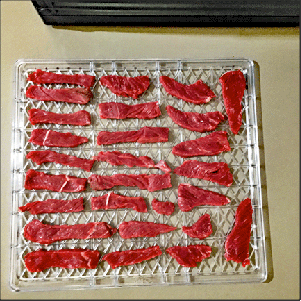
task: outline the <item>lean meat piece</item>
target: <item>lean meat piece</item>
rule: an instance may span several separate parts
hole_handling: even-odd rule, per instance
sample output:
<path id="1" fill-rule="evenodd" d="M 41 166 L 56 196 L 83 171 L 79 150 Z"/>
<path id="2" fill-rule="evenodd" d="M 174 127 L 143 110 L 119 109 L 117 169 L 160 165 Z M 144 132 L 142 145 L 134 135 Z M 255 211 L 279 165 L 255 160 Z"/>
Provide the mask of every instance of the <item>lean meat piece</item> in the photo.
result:
<path id="1" fill-rule="evenodd" d="M 25 189 L 32 190 L 49 190 L 59 192 L 80 192 L 86 189 L 87 178 L 80 178 L 73 176 L 69 176 L 64 174 L 56 175 L 52 175 L 30 169 L 29 169 L 26 174 L 25 184 L 24 185 Z"/>
<path id="2" fill-rule="evenodd" d="M 44 224 L 35 218 L 24 227 L 24 237 L 28 240 L 42 244 L 50 244 L 57 241 L 67 240 L 74 239 L 85 239 L 102 238 L 106 238 L 110 237 L 117 232 L 117 228 L 113 228 L 105 222 L 91 222 L 86 224 L 64 225 L 52 225 Z"/>
<path id="3" fill-rule="evenodd" d="M 230 203 L 230 199 L 223 195 L 216 192 L 201 189 L 201 188 L 185 183 L 181 183 L 178 187 L 178 205 L 181 211 L 186 212 L 191 211 L 194 207 L 207 205 L 212 206 L 221 206 Z"/>
<path id="4" fill-rule="evenodd" d="M 145 174 L 138 174 L 140 175 L 132 174 L 117 174 L 110 176 L 104 176 L 93 174 L 88 178 L 88 182 L 93 190 L 105 190 L 113 188 L 115 186 L 137 187 L 143 190 L 147 190 L 151 192 L 168 188 L 172 187 L 170 173 L 161 175 L 153 174 L 149 175 Z"/>
<path id="5" fill-rule="evenodd" d="M 231 71 L 227 72 L 220 77 L 219 81 L 222 85 L 222 92 L 227 115 L 228 115 L 228 120 L 231 130 L 235 134 L 237 134 L 242 124 L 242 107 L 241 103 L 244 95 L 244 91 L 246 88 L 246 82 L 243 73 L 239 70 Z"/>
<path id="6" fill-rule="evenodd" d="M 97 139 L 97 145 L 104 145 L 118 143 L 130 142 L 147 143 L 164 142 L 168 141 L 169 132 L 169 128 L 163 127 L 152 127 L 146 126 L 136 131 L 118 131 L 114 132 L 104 131 L 99 132 Z"/>
<path id="7" fill-rule="evenodd" d="M 35 125 L 36 124 L 63 124 L 84 126 L 92 124 L 91 123 L 91 118 L 90 113 L 84 110 L 79 111 L 74 113 L 66 114 L 55 113 L 46 111 L 39 109 L 30 109 L 28 112 L 28 118 L 31 124 Z"/>
<path id="8" fill-rule="evenodd" d="M 114 75 L 109 75 L 107 76 L 102 76 L 100 80 L 100 84 L 105 86 L 109 88 L 113 93 L 119 96 L 130 97 L 137 99 L 139 95 L 140 95 L 148 89 L 150 83 L 149 78 L 148 76 L 144 76 L 130 77 Z"/>
<path id="9" fill-rule="evenodd" d="M 162 252 L 159 246 L 154 246 L 148 248 L 122 251 L 118 251 L 107 254 L 103 256 L 102 260 L 107 261 L 113 270 L 114 269 L 120 266 L 131 265 L 142 262 L 142 261 L 151 259 L 155 257 L 159 256 L 163 253 Z"/>
<path id="10" fill-rule="evenodd" d="M 148 119 L 152 119 L 157 117 L 161 115 L 161 112 L 159 107 L 158 102 L 154 102 L 144 103 L 133 105 L 128 105 L 123 103 L 110 102 L 106 103 L 99 103 L 99 112 L 100 118 L 107 119 L 124 119 L 129 118 Z"/>
<path id="11" fill-rule="evenodd" d="M 31 134 L 29 141 L 30 142 L 34 144 L 42 146 L 55 147 L 75 147 L 81 144 L 86 143 L 88 142 L 88 138 L 80 136 L 75 135 L 69 132 L 65 133 L 63 133 L 51 130 L 41 129 L 34 129 Z"/>
<path id="12" fill-rule="evenodd" d="M 182 227 L 182 231 L 188 235 L 189 236 L 194 238 L 203 239 L 211 235 L 212 233 L 212 227 L 209 214 L 205 214 L 201 216 L 196 223 L 189 227 L 185 226 Z"/>
<path id="13" fill-rule="evenodd" d="M 156 165 L 154 162 L 150 157 L 146 156 L 138 156 L 140 157 L 135 156 L 130 153 L 123 153 L 119 151 L 112 151 L 104 152 L 100 151 L 97 156 L 92 157 L 94 160 L 103 161 L 110 163 L 110 164 L 119 166 L 120 165 L 125 165 L 129 167 L 137 166 L 140 167 L 152 168 L 156 168 L 160 169 L 166 173 L 167 173 L 171 172 L 171 168 L 167 165 L 165 161 L 161 160 Z"/>
<path id="14" fill-rule="evenodd" d="M 35 201 L 27 204 L 23 206 L 19 207 L 19 211 L 23 212 L 28 211 L 32 214 L 36 215 L 38 214 L 47 213 L 68 212 L 79 212 L 84 210 L 84 200 L 82 196 L 81 198 L 69 200 L 55 199 L 48 199 L 44 201 Z"/>
<path id="15" fill-rule="evenodd" d="M 224 116 L 221 112 L 217 111 L 213 112 L 209 112 L 202 114 L 195 112 L 183 112 L 171 106 L 167 106 L 166 109 L 169 116 L 174 122 L 182 127 L 192 131 L 202 132 L 206 132 L 215 130 L 220 123 L 224 120 Z"/>
<path id="16" fill-rule="evenodd" d="M 37 84 L 49 84 L 53 83 L 60 84 L 70 84 L 79 85 L 87 87 L 92 87 L 95 82 L 95 76 L 93 76 L 85 74 L 59 74 L 51 72 L 42 71 L 41 69 L 37 69 L 36 71 L 28 75 L 27 81 L 31 81 Z"/>
<path id="17" fill-rule="evenodd" d="M 89 102 L 93 98 L 93 94 L 89 88 L 77 88 L 55 89 L 50 89 L 40 86 L 32 85 L 27 89 L 26 93 L 26 97 L 29 98 L 42 101 L 53 101 L 70 103 L 85 104 Z"/>
<path id="18" fill-rule="evenodd" d="M 194 140 L 185 141 L 178 144 L 172 148 L 172 153 L 181 157 L 184 158 L 196 156 L 211 156 L 216 155 L 222 152 L 231 151 L 231 148 L 228 141 L 227 136 L 227 131 L 218 131 L 217 132 L 213 132 L 204 137 L 199 138 Z"/>
<path id="19" fill-rule="evenodd" d="M 100 252 L 96 250 L 82 249 L 71 249 L 51 250 L 47 251 L 42 249 L 25 254 L 24 260 L 26 267 L 29 272 L 41 272 L 46 269 L 53 267 L 58 267 L 63 268 L 74 269 L 79 268 L 94 269 L 97 267 L 100 257 Z"/>
<path id="20" fill-rule="evenodd" d="M 251 203 L 251 200 L 248 198 L 241 202 L 237 209 L 235 216 L 235 224 L 230 234 L 227 236 L 225 244 L 225 253 L 224 255 L 227 261 L 232 260 L 239 263 L 241 262 L 243 267 L 250 264 L 249 255 L 249 246 L 251 234 L 252 216 L 253 211 Z"/>
<path id="21" fill-rule="evenodd" d="M 147 212 L 147 206 L 145 201 L 143 197 L 130 197 L 117 194 L 113 192 L 109 192 L 109 193 L 99 197 L 92 197 L 91 200 L 91 209 L 93 210 L 97 210 L 101 209 L 105 210 L 109 209 L 128 208 L 130 208 L 137 211 L 138 212 Z"/>
<path id="22" fill-rule="evenodd" d="M 200 244 L 198 245 L 181 246 L 177 246 L 171 247 L 166 249 L 166 252 L 172 257 L 181 265 L 187 267 L 196 267 L 198 262 L 200 262 L 204 259 L 210 257 L 211 253 L 212 250 L 210 246 Z"/>
<path id="23" fill-rule="evenodd" d="M 190 178 L 194 178 L 203 179 L 207 181 L 215 182 L 221 185 L 227 186 L 231 186 L 233 182 L 233 177 L 228 166 L 226 162 L 209 162 L 211 163 L 196 161 L 198 160 L 185 160 L 182 165 L 174 169 L 174 173 L 180 175 L 185 176 Z"/>
<path id="24" fill-rule="evenodd" d="M 175 230 L 178 228 L 164 224 L 160 224 L 151 222 L 131 221 L 129 222 L 124 222 L 119 225 L 119 233 L 122 238 L 125 239 L 133 238 L 138 237 L 154 237 L 160 234 L 170 232 Z"/>
<path id="25" fill-rule="evenodd" d="M 157 214 L 167 215 L 171 215 L 174 211 L 175 207 L 174 203 L 167 201 L 166 202 L 158 201 L 158 200 L 154 198 L 152 201 L 151 205 L 155 212 L 159 213 Z"/>
<path id="26" fill-rule="evenodd" d="M 95 161 L 95 160 L 86 159 L 68 155 L 48 150 L 44 150 L 42 151 L 30 151 L 26 156 L 27 159 L 31 159 L 31 160 L 39 165 L 40 165 L 47 162 L 55 162 L 55 163 L 64 165 L 72 167 L 77 167 L 89 172 L 92 168 Z"/>
<path id="27" fill-rule="evenodd" d="M 163 86 L 168 94 L 169 94 L 185 101 L 196 104 L 200 104 L 209 102 L 212 98 L 216 96 L 212 90 L 204 83 L 200 80 L 199 80 L 193 84 L 187 85 L 178 82 L 172 78 L 165 76 L 160 76 L 160 82 Z"/>

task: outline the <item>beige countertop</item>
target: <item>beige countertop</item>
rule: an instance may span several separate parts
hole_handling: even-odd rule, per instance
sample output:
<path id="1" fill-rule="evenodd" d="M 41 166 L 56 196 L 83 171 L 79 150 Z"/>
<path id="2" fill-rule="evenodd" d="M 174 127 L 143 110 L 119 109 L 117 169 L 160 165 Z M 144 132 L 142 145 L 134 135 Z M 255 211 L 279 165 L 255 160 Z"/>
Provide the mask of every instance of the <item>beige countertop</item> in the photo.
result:
<path id="1" fill-rule="evenodd" d="M 1 1 L 1 8 L 1 299 L 135 299 L 290 299 L 299 299 L 299 72 L 299 28 L 206 28 L 90 27 L 54 27 L 44 25 L 30 1 Z M 245 58 L 253 60 L 258 64 L 260 73 L 260 91 L 258 104 L 261 109 L 260 122 L 260 142 L 264 175 L 263 186 L 265 210 L 265 224 L 267 233 L 268 282 L 256 284 L 201 285 L 185 286 L 115 288 L 97 290 L 63 291 L 19 293 L 11 292 L 9 286 L 10 206 L 10 158 L 12 113 L 13 69 L 15 61 L 21 59 L 128 59 L 151 58 L 188 59 Z"/>

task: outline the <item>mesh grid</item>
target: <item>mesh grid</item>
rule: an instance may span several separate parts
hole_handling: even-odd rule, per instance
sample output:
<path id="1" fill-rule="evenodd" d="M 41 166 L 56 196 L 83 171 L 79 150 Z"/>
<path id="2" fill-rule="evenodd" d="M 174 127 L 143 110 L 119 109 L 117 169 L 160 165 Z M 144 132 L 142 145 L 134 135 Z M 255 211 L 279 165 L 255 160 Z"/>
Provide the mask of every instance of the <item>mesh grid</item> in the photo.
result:
<path id="1" fill-rule="evenodd" d="M 15 114 L 13 133 L 12 157 L 13 207 L 12 217 L 11 274 L 11 286 L 16 290 L 46 290 L 60 283 L 61 288 L 82 288 L 113 287 L 129 285 L 154 285 L 254 281 L 263 281 L 266 271 L 265 265 L 264 238 L 262 220 L 260 179 L 258 175 L 259 163 L 257 154 L 258 148 L 256 137 L 257 126 L 254 114 L 255 98 L 252 82 L 253 71 L 251 62 L 246 60 L 234 61 L 146 61 L 99 61 L 48 62 L 34 61 L 23 61 L 16 65 Z M 24 189 L 25 172 L 29 169 L 35 169 L 53 174 L 64 174 L 88 178 L 90 174 L 111 175 L 118 173 L 134 174 L 145 173 L 163 173 L 160 170 L 121 166 L 112 166 L 105 162 L 96 162 L 90 172 L 53 163 L 46 163 L 40 166 L 25 158 L 30 150 L 49 149 L 84 158 L 90 158 L 99 152 L 117 150 L 129 152 L 137 156 L 150 156 L 154 161 L 165 160 L 172 169 L 183 163 L 183 159 L 172 154 L 171 150 L 173 146 L 185 140 L 195 139 L 209 133 L 197 133 L 184 129 L 173 123 L 166 113 L 165 106 L 170 105 L 185 111 L 195 111 L 202 113 L 218 110 L 225 114 L 219 77 L 224 73 L 239 68 L 245 75 L 248 85 L 243 100 L 243 124 L 238 135 L 234 136 L 230 130 L 227 120 L 220 124 L 216 130 L 226 130 L 232 151 L 218 156 L 191 158 L 206 162 L 221 161 L 227 162 L 235 178 L 232 186 L 226 187 L 203 180 L 188 178 L 171 174 L 173 188 L 155 192 L 141 191 L 134 187 L 115 187 L 114 192 L 130 196 L 143 196 L 147 202 L 148 213 L 141 213 L 128 209 L 90 211 L 90 197 L 103 195 L 109 191 L 92 191 L 88 184 L 87 191 L 76 193 L 62 193 L 47 191 L 29 191 Z M 178 227 L 175 231 L 152 238 L 137 238 L 124 240 L 117 233 L 108 239 L 72 240 L 57 242 L 43 248 L 53 250 L 78 247 L 99 250 L 102 255 L 119 250 L 142 248 L 159 245 L 164 254 L 156 258 L 133 265 L 111 269 L 107 262 L 101 261 L 95 270 L 51 268 L 40 273 L 29 273 L 25 267 L 23 259 L 26 253 L 39 249 L 40 245 L 26 240 L 23 236 L 23 227 L 34 218 L 46 223 L 57 224 L 71 224 L 93 222 L 107 222 L 115 228 L 122 222 L 132 220 L 165 223 Z M 26 81 L 28 74 L 38 68 L 58 73 L 73 74 L 85 73 L 96 76 L 96 82 L 92 89 L 94 97 L 87 105 L 36 101 L 25 97 L 25 91 L 32 83 Z M 254 210 L 250 251 L 251 265 L 246 267 L 224 260 L 224 244 L 226 236 L 232 228 L 236 209 L 239 203 L 247 197 L 251 197 Z M 181 212 L 177 206 L 173 215 L 169 216 L 158 215 L 150 206 L 152 198 L 177 203 L 177 186 L 181 183 L 188 183 L 227 195 L 232 201 L 224 207 L 204 206 L 195 208 L 190 212 Z M 145 125 L 150 126 L 164 126 L 170 129 L 169 142 L 149 144 L 126 143 L 100 146 L 96 144 L 96 138 L 99 131 L 106 130 L 136 130 Z M 108 101 L 123 102 L 129 104 L 158 101 L 162 113 L 160 117 L 150 120 L 129 119 L 125 120 L 100 119 L 98 113 L 98 103 Z M 167 94 L 159 81 L 160 75 L 166 75 L 188 85 L 200 79 L 207 83 L 217 96 L 207 104 L 197 105 L 185 102 Z M 148 75 L 150 79 L 150 88 L 137 100 L 117 96 L 105 87 L 97 83 L 100 77 L 109 74 L 131 76 Z M 69 113 L 84 109 L 91 113 L 92 124 L 86 127 L 63 125 L 30 125 L 27 111 L 32 108 L 37 108 L 58 113 Z M 31 133 L 34 128 L 42 128 L 72 133 L 88 137 L 89 142 L 74 148 L 39 147 L 28 142 Z M 34 201 L 50 198 L 70 199 L 84 197 L 85 210 L 81 212 L 31 215 L 27 212 L 18 212 L 18 207 Z M 212 246 L 212 255 L 200 263 L 197 268 L 186 268 L 181 266 L 164 251 L 169 246 L 204 243 Z M 210 214 L 213 227 L 213 235 L 201 241 L 190 237 L 181 231 L 181 226 L 188 226 L 197 221 L 198 217 L 205 213 Z M 52 88 L 74 87 L 74 85 L 43 85 Z"/>

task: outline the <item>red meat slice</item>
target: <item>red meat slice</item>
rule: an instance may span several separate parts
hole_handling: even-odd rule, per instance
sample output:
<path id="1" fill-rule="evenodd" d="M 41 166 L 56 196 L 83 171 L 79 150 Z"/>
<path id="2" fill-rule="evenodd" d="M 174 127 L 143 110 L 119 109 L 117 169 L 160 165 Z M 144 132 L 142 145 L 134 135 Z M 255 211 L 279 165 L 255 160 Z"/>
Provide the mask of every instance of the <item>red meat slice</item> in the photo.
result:
<path id="1" fill-rule="evenodd" d="M 81 144 L 88 142 L 88 138 L 80 136 L 75 135 L 69 132 L 67 133 L 63 133 L 51 130 L 41 129 L 34 129 L 31 134 L 29 141 L 30 142 L 34 144 L 42 146 L 55 147 L 75 147 Z"/>
<path id="2" fill-rule="evenodd" d="M 178 144 L 172 148 L 172 154 L 180 156 L 184 158 L 196 156 L 209 156 L 216 155 L 222 152 L 231 151 L 231 148 L 227 139 L 227 131 L 216 131 L 218 132 L 213 132 L 204 137 L 199 138 L 194 140 L 185 141 Z"/>
<path id="3" fill-rule="evenodd" d="M 191 178 L 196 178 L 218 183 L 218 184 L 226 186 L 231 186 L 233 182 L 233 177 L 228 166 L 226 162 L 209 162 L 211 163 L 196 161 L 198 160 L 188 160 L 183 162 L 183 164 L 175 169 L 174 168 L 174 173 L 180 175 L 185 176 Z"/>
<path id="4" fill-rule="evenodd" d="M 57 199 L 48 199 L 44 201 L 37 201 L 29 203 L 23 206 L 19 207 L 19 211 L 23 212 L 28 211 L 32 214 L 36 215 L 38 214 L 47 213 L 68 212 L 79 212 L 84 210 L 84 200 L 82 196 L 81 198 L 69 200 Z"/>
<path id="5" fill-rule="evenodd" d="M 89 102 L 93 98 L 93 94 L 89 88 L 78 88 L 56 89 L 50 89 L 40 86 L 32 85 L 27 89 L 26 93 L 26 97 L 29 98 L 41 101 L 53 101 L 70 103 L 85 104 Z"/>
<path id="6" fill-rule="evenodd" d="M 109 75 L 107 76 L 102 76 L 100 80 L 100 84 L 105 86 L 109 88 L 113 93 L 119 96 L 130 97 L 137 99 L 139 95 L 140 95 L 148 89 L 150 83 L 149 78 L 148 76 L 144 76 L 130 77 L 113 75 Z"/>
<path id="7" fill-rule="evenodd" d="M 201 189 L 201 188 L 188 184 L 181 183 L 178 187 L 178 205 L 181 211 L 186 212 L 191 211 L 194 207 L 207 205 L 212 206 L 221 206 L 230 203 L 230 199 L 223 195 L 216 192 Z"/>
<path id="8" fill-rule="evenodd" d="M 211 235 L 212 233 L 212 227 L 209 214 L 205 214 L 201 216 L 196 223 L 189 227 L 185 226 L 182 227 L 182 231 L 188 235 L 189 236 L 194 238 L 203 239 Z"/>
<path id="9" fill-rule="evenodd" d="M 200 244 L 198 245 L 181 246 L 177 246 L 171 247 L 166 249 L 166 252 L 172 257 L 181 265 L 187 267 L 196 267 L 198 262 L 200 262 L 204 259 L 210 257 L 211 253 L 212 250 L 210 246 Z"/>
<path id="10" fill-rule="evenodd" d="M 154 237 L 160 234 L 170 232 L 175 230 L 178 228 L 164 224 L 159 224 L 151 222 L 131 221 L 129 222 L 124 222 L 119 225 L 119 233 L 122 238 L 125 239 L 133 238 L 138 237 Z"/>
<path id="11" fill-rule="evenodd" d="M 143 190 L 147 190 L 151 192 L 168 188 L 172 187 L 170 174 L 159 175 L 155 174 L 148 175 L 146 174 L 141 174 L 137 175 L 133 174 L 117 174 L 110 176 L 103 176 L 92 174 L 88 179 L 89 184 L 93 190 L 103 190 L 110 189 L 115 186 L 137 187 Z"/>
<path id="12" fill-rule="evenodd" d="M 31 160 L 39 165 L 40 165 L 47 162 L 55 162 L 55 163 L 64 165 L 72 167 L 77 167 L 89 172 L 91 170 L 95 160 L 80 158 L 53 151 L 48 150 L 45 150 L 41 151 L 30 151 L 26 156 L 27 159 L 31 159 Z"/>
<path id="13" fill-rule="evenodd" d="M 104 131 L 99 132 L 97 139 L 97 145 L 104 145 L 117 143 L 132 142 L 145 143 L 164 142 L 168 142 L 169 128 L 163 127 L 150 127 L 146 126 L 136 131 L 118 131 L 114 132 Z"/>
<path id="14" fill-rule="evenodd" d="M 224 120 L 224 116 L 221 112 L 217 111 L 213 112 L 209 112 L 202 114 L 195 112 L 183 112 L 171 106 L 167 106 L 166 109 L 169 116 L 174 122 L 184 128 L 188 129 L 192 131 L 202 132 L 206 132 L 215 130 L 220 123 Z"/>
<path id="15" fill-rule="evenodd" d="M 167 202 L 161 202 L 154 198 L 152 201 L 152 207 L 156 213 L 157 212 L 158 214 L 167 215 L 171 215 L 174 211 L 175 207 L 174 203 L 166 201 Z"/>
<path id="16" fill-rule="evenodd" d="M 161 115 L 161 112 L 159 107 L 158 102 L 154 102 L 144 103 L 133 105 L 128 105 L 123 103 L 110 102 L 106 103 L 99 103 L 99 112 L 100 118 L 107 119 L 124 119 L 129 118 L 148 119 L 152 119 L 157 117 Z"/>
<path id="17" fill-rule="evenodd" d="M 117 228 L 113 228 L 105 222 L 91 222 L 86 224 L 64 225 L 52 225 L 44 224 L 35 218 L 24 227 L 24 237 L 28 240 L 42 244 L 50 244 L 54 242 L 59 241 L 73 239 L 85 239 L 102 238 L 106 238 L 110 237 L 117 232 Z"/>
<path id="18" fill-rule="evenodd" d="M 76 248 L 78 249 L 70 249 L 52 250 L 48 250 L 50 251 L 39 249 L 41 250 L 31 252 L 25 255 L 24 260 L 26 267 L 29 272 L 41 272 L 46 269 L 53 267 L 58 267 L 63 268 L 74 269 L 79 268 L 94 269 L 97 267 L 100 257 L 100 252 L 96 250 L 82 249 Z"/>
<path id="19" fill-rule="evenodd" d="M 163 253 L 162 252 L 159 246 L 154 246 L 148 248 L 122 251 L 118 251 L 107 254 L 103 256 L 102 260 L 107 261 L 113 270 L 114 269 L 120 266 L 133 265 L 133 264 L 142 262 L 142 261 L 151 259 L 161 255 Z"/>
<path id="20" fill-rule="evenodd" d="M 74 113 L 66 114 L 55 113 L 46 111 L 39 109 L 30 109 L 28 112 L 28 116 L 30 123 L 34 125 L 37 124 L 62 124 L 77 125 L 81 126 L 90 125 L 91 123 L 91 118 L 90 113 L 84 110 L 79 111 Z"/>
<path id="21" fill-rule="evenodd" d="M 27 81 L 31 81 L 37 84 L 49 84 L 53 83 L 62 84 L 66 83 L 70 84 L 81 85 L 87 87 L 92 87 L 95 82 L 95 76 L 93 76 L 85 74 L 58 74 L 51 72 L 42 71 L 41 69 L 37 69 L 36 71 L 28 75 Z"/>
<path id="22" fill-rule="evenodd" d="M 239 70 L 231 71 L 227 72 L 220 77 L 219 81 L 222 85 L 222 90 L 226 112 L 228 116 L 228 119 L 231 130 L 234 134 L 237 134 L 242 124 L 242 107 L 241 103 L 244 95 L 244 91 L 246 88 L 246 82 L 243 73 Z"/>
<path id="23" fill-rule="evenodd" d="M 230 234 L 227 236 L 225 244 L 225 253 L 224 255 L 227 261 L 233 260 L 238 263 L 241 262 L 243 267 L 250 264 L 249 255 L 249 246 L 251 234 L 252 216 L 253 211 L 251 203 L 251 200 L 248 198 L 241 202 L 237 209 L 235 216 L 235 224 Z"/>
<path id="24" fill-rule="evenodd" d="M 59 192 L 80 192 L 86 189 L 87 178 L 78 178 L 74 176 L 69 176 L 64 174 L 56 175 L 52 175 L 30 169 L 29 169 L 26 174 L 25 184 L 24 185 L 25 189 L 32 190 L 49 190 Z"/>
<path id="25" fill-rule="evenodd" d="M 97 156 L 94 156 L 93 159 L 100 161 L 104 161 L 110 163 L 110 164 L 119 166 L 120 165 L 125 165 L 129 167 L 137 166 L 140 167 L 154 168 L 158 168 L 167 173 L 171 172 L 171 168 L 167 165 L 165 161 L 161 160 L 156 165 L 154 162 L 150 157 L 146 156 L 141 156 L 137 157 L 129 153 L 124 153 L 117 151 L 112 151 L 104 152 L 100 151 Z"/>
<path id="26" fill-rule="evenodd" d="M 172 78 L 165 76 L 160 76 L 160 82 L 163 86 L 168 94 L 184 100 L 185 101 L 196 104 L 206 103 L 210 101 L 214 97 L 216 96 L 212 90 L 204 83 L 200 80 L 199 80 L 193 84 L 187 85 L 178 82 Z"/>
<path id="27" fill-rule="evenodd" d="M 143 197 L 130 197 L 117 194 L 113 193 L 114 192 L 109 192 L 109 193 L 99 197 L 92 197 L 91 200 L 91 209 L 94 210 L 105 209 L 103 210 L 111 209 L 126 208 L 130 208 L 137 211 L 138 212 L 147 212 L 147 206 L 145 201 Z"/>

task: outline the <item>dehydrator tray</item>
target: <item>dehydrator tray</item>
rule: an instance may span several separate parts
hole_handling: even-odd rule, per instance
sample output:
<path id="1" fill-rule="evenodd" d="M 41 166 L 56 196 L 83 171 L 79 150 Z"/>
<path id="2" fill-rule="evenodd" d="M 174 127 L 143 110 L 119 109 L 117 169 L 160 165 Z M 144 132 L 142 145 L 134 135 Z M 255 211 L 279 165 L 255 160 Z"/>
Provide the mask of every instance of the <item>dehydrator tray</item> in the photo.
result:
<path id="1" fill-rule="evenodd" d="M 254 82 L 254 66 L 252 61 L 244 59 L 238 60 L 91 60 L 20 60 L 15 63 L 13 124 L 12 129 L 12 164 L 11 175 L 12 191 L 11 240 L 11 263 L 10 286 L 13 291 L 31 291 L 71 289 L 96 289 L 113 287 L 156 285 L 199 284 L 245 282 L 263 282 L 267 275 L 263 219 L 257 120 L 256 113 L 256 94 Z M 219 78 L 223 73 L 239 68 L 245 76 L 247 85 L 242 103 L 243 111 L 243 124 L 237 136 L 231 133 L 227 119 L 218 126 L 217 130 L 227 130 L 231 151 L 214 156 L 191 158 L 206 162 L 220 161 L 227 162 L 234 177 L 234 183 L 228 188 L 208 181 L 188 178 L 171 174 L 172 188 L 154 192 L 150 192 L 133 187 L 115 187 L 112 191 L 129 196 L 141 196 L 146 199 L 148 206 L 148 213 L 139 213 L 130 209 L 105 210 L 91 211 L 90 206 L 90 197 L 104 195 L 109 191 L 92 191 L 88 183 L 86 191 L 74 193 L 63 193 L 40 190 L 24 190 L 25 175 L 29 168 L 53 174 L 64 174 L 87 178 L 91 174 L 110 175 L 120 173 L 131 174 L 148 173 L 161 173 L 160 170 L 121 166 L 113 166 L 105 162 L 95 162 L 91 172 L 52 163 L 38 165 L 25 158 L 30 150 L 50 149 L 84 158 L 90 158 L 102 150 L 108 151 L 117 150 L 139 156 L 150 156 L 154 161 L 165 160 L 172 169 L 182 164 L 185 159 L 173 155 L 171 151 L 173 146 L 183 141 L 197 138 L 209 134 L 192 132 L 177 125 L 170 119 L 165 110 L 166 105 L 171 105 L 183 111 L 195 111 L 201 113 L 218 110 L 226 115 Z M 151 238 L 122 239 L 118 233 L 109 238 L 84 240 L 73 239 L 44 245 L 27 241 L 23 235 L 24 226 L 33 219 L 52 224 L 73 224 L 102 221 L 116 228 L 121 222 L 132 220 L 164 223 L 177 227 L 177 230 Z M 25 267 L 24 257 L 27 253 L 42 248 L 48 250 L 56 250 L 64 248 L 86 248 L 100 251 L 102 256 L 110 252 L 149 247 L 159 245 L 163 255 L 137 264 L 112 269 L 106 261 L 100 261 L 96 269 L 72 269 L 50 268 L 41 272 L 30 273 Z M 38 101 L 26 98 L 25 91 L 32 83 L 27 81 L 27 75 L 37 69 L 66 74 L 88 74 L 96 76 L 96 84 L 92 87 L 93 99 L 85 105 Z M 251 198 L 253 209 L 253 219 L 250 246 L 250 265 L 244 267 L 239 263 L 224 259 L 224 245 L 226 237 L 233 227 L 235 212 L 240 202 L 246 198 Z M 180 183 L 188 183 L 206 189 L 225 194 L 232 201 L 224 206 L 199 206 L 188 212 L 181 212 L 177 206 L 174 213 L 170 216 L 160 215 L 151 209 L 151 200 L 156 197 L 159 201 L 170 201 L 177 204 L 177 188 Z M 145 125 L 168 127 L 170 131 L 168 143 L 126 143 L 100 146 L 95 142 L 98 132 L 104 130 L 136 130 Z M 162 116 L 149 120 L 130 119 L 124 120 L 100 119 L 98 112 L 98 103 L 108 101 L 121 101 L 128 104 L 134 104 L 158 100 Z M 167 75 L 182 83 L 189 84 L 201 79 L 211 88 L 216 95 L 209 103 L 198 105 L 182 101 L 166 93 L 159 80 L 160 75 Z M 116 96 L 106 87 L 99 85 L 98 80 L 101 76 L 112 74 L 130 76 L 146 75 L 150 77 L 150 88 L 137 100 Z M 33 125 L 28 121 L 28 111 L 32 107 L 58 113 L 69 113 L 84 109 L 91 113 L 92 124 L 86 127 L 53 124 Z M 31 133 L 34 128 L 44 128 L 88 137 L 89 142 L 74 148 L 54 148 L 36 146 L 28 142 Z M 83 197 L 85 202 L 85 210 L 81 212 L 32 215 L 28 212 L 19 212 L 18 207 L 34 201 L 41 201 L 51 198 L 71 199 Z M 164 251 L 167 247 L 203 243 L 212 247 L 212 255 L 193 268 L 182 267 Z M 196 222 L 199 216 L 206 213 L 210 214 L 213 228 L 213 234 L 203 240 L 190 237 L 183 233 L 181 227 L 191 225 Z M 52 88 L 75 87 L 72 85 L 53 85 L 47 85 Z"/>

